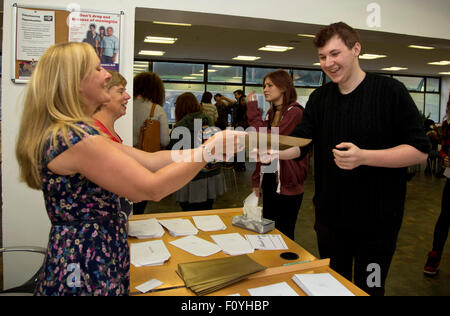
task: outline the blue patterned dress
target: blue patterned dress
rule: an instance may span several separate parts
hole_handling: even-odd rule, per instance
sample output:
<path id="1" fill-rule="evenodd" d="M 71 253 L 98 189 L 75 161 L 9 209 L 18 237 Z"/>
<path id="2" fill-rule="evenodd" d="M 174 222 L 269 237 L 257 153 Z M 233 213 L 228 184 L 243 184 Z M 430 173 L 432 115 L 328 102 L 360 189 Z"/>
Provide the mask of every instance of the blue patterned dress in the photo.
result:
<path id="1" fill-rule="evenodd" d="M 59 147 L 57 151 L 47 141 L 42 167 L 42 188 L 49 217 L 52 224 L 47 253 L 35 293 L 37 295 L 129 295 L 129 252 L 126 227 L 126 219 L 121 217 L 119 200 L 117 195 L 103 189 L 80 174 L 68 176 L 61 176 L 53 173 L 47 168 L 47 164 L 54 158 L 69 148 L 59 134 Z M 97 131 L 86 124 L 78 123 L 81 128 L 89 134 L 81 137 L 73 131 L 69 131 L 68 140 L 73 145 L 91 135 L 98 135 Z"/>

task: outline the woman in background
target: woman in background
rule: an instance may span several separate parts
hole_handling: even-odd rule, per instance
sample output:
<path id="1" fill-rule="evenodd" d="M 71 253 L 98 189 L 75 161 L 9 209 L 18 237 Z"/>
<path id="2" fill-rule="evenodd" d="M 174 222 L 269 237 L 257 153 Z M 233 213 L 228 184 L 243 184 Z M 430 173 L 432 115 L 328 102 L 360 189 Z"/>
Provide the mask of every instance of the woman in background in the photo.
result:
<path id="1" fill-rule="evenodd" d="M 424 268 L 424 275 L 433 276 L 437 275 L 445 244 L 447 240 L 450 226 L 450 180 L 449 173 L 445 172 L 446 181 L 443 192 L 442 198 L 441 213 L 435 227 L 434 234 L 432 251 L 429 252 L 427 261 Z M 447 103 L 446 114 L 444 118 L 442 126 L 440 155 L 442 159 L 444 168 L 450 168 L 449 153 L 450 155 L 450 97 Z"/>
<path id="2" fill-rule="evenodd" d="M 212 93 L 208 92 L 204 92 L 202 96 L 201 103 L 203 110 L 210 118 L 212 123 L 215 125 L 218 117 L 218 112 L 216 107 L 212 103 Z"/>
<path id="3" fill-rule="evenodd" d="M 221 163 L 209 163 L 198 173 L 194 179 L 181 189 L 175 193 L 175 199 L 179 204 L 183 211 L 206 210 L 212 209 L 216 197 L 223 194 L 226 190 L 225 179 L 221 167 Z M 191 144 L 193 149 L 196 143 L 201 144 L 203 131 L 207 128 L 213 125 L 211 119 L 202 110 L 202 108 L 197 99 L 192 93 L 187 92 L 182 94 L 177 98 L 175 112 L 176 122 L 171 134 L 171 141 L 168 148 L 173 148 L 176 143 L 181 142 L 184 144 Z M 178 132 L 177 128 L 181 127 L 186 128 L 190 133 L 190 139 L 175 139 L 174 134 Z M 196 119 L 197 125 L 203 128 L 199 131 L 195 131 Z"/>
<path id="4" fill-rule="evenodd" d="M 128 100 L 132 97 L 126 92 L 127 81 L 120 73 L 110 70 L 106 71 L 112 76 L 108 82 L 107 87 L 111 100 L 98 108 L 93 116 L 95 126 L 102 132 L 106 134 L 110 139 L 118 143 L 123 143 L 122 139 L 115 130 L 114 125 L 117 119 L 118 119 L 126 114 Z M 132 204 L 125 198 L 121 197 L 120 199 L 121 211 L 125 213 L 127 217 L 132 212 Z"/>
<path id="5" fill-rule="evenodd" d="M 300 161 L 286 160 L 280 161 L 278 170 L 268 170 L 265 174 L 263 165 L 258 162 L 252 177 L 252 187 L 256 195 L 260 196 L 260 188 L 262 188 L 263 210 L 264 217 L 275 221 L 276 228 L 293 240 L 296 222 L 302 202 L 304 189 L 304 182 L 307 176 L 307 158 Z M 290 76 L 285 70 L 277 70 L 266 75 L 263 80 L 264 97 L 272 105 L 264 119 L 253 92 L 247 97 L 247 114 L 250 126 L 254 127 L 258 130 L 265 127 L 269 134 L 274 127 L 279 128 L 279 135 L 290 135 L 296 126 L 302 121 L 303 107 L 297 103 L 297 94 Z"/>
<path id="6" fill-rule="evenodd" d="M 155 109 L 153 119 L 160 122 L 160 145 L 163 150 L 169 143 L 169 128 L 167 115 L 162 106 L 163 106 L 165 97 L 165 90 L 163 82 L 157 74 L 152 72 L 144 72 L 134 76 L 133 87 L 133 146 L 137 147 L 138 145 L 140 130 L 145 121 L 149 118 L 153 105 L 155 105 Z M 143 201 L 138 203 L 134 203 L 133 210 L 133 214 L 143 214 L 147 205 L 147 201 Z"/>

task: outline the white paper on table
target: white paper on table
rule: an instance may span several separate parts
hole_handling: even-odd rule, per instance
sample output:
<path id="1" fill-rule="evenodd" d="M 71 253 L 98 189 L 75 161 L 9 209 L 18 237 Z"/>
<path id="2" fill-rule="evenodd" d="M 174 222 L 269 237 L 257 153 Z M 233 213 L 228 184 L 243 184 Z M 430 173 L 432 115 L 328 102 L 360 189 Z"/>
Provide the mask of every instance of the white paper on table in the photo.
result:
<path id="1" fill-rule="evenodd" d="M 350 291 L 330 274 L 328 273 L 320 273 L 318 274 L 295 274 L 292 279 L 308 296 L 356 296 Z"/>
<path id="2" fill-rule="evenodd" d="M 162 240 L 156 240 L 147 242 L 130 244 L 130 262 L 137 267 L 146 266 L 157 265 L 161 265 L 171 257 L 170 253 Z"/>
<path id="3" fill-rule="evenodd" d="M 145 293 L 156 288 L 160 286 L 164 283 L 156 279 L 153 279 L 149 281 L 142 284 L 138 286 L 136 286 L 136 289 L 143 293 Z"/>
<path id="4" fill-rule="evenodd" d="M 229 234 L 211 235 L 211 237 L 216 243 L 223 251 L 225 253 L 231 255 L 238 255 L 252 253 L 254 252 L 254 250 L 250 243 L 238 233 L 231 233 Z"/>
<path id="5" fill-rule="evenodd" d="M 221 251 L 220 247 L 213 243 L 205 240 L 196 236 L 188 236 L 171 242 L 169 243 L 177 247 L 194 255 L 202 257 L 206 257 Z"/>
<path id="6" fill-rule="evenodd" d="M 254 249 L 263 250 L 283 250 L 288 249 L 288 248 L 281 235 L 277 234 L 278 235 L 245 235 L 246 238 L 250 243 Z"/>
<path id="7" fill-rule="evenodd" d="M 134 221 L 129 221 L 128 235 L 139 238 L 161 238 L 164 234 L 164 230 L 155 218 L 150 219 Z"/>
<path id="8" fill-rule="evenodd" d="M 450 178 L 450 167 L 447 167 L 444 172 L 443 174 L 446 178 Z"/>
<path id="9" fill-rule="evenodd" d="M 280 282 L 282 283 L 278 283 L 266 286 L 250 289 L 248 289 L 248 293 L 249 292 L 251 296 L 300 296 L 285 282 Z"/>
<path id="10" fill-rule="evenodd" d="M 211 231 L 224 230 L 227 228 L 219 216 L 215 215 L 208 215 L 204 216 L 194 216 L 192 217 L 194 222 L 198 229 L 202 230 L 203 231 Z"/>
<path id="11" fill-rule="evenodd" d="M 197 228 L 187 219 L 170 219 L 168 220 L 158 220 L 160 224 L 167 228 L 169 232 L 172 236 L 181 236 L 196 235 L 198 232 Z"/>

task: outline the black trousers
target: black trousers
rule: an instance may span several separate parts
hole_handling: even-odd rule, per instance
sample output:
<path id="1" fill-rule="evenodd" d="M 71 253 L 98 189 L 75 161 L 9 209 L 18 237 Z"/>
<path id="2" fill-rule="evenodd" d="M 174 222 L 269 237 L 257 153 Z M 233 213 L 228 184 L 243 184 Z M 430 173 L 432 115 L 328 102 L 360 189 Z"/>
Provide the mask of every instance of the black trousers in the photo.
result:
<path id="1" fill-rule="evenodd" d="M 142 202 L 133 203 L 133 214 L 135 215 L 139 215 L 144 214 L 145 209 L 147 204 L 147 201 L 140 201 Z"/>
<path id="2" fill-rule="evenodd" d="M 196 203 L 183 202 L 179 202 L 179 204 L 183 211 L 190 211 L 205 210 L 209 210 L 213 209 L 214 199 L 208 199 L 207 201 Z"/>
<path id="3" fill-rule="evenodd" d="M 385 292 L 385 282 L 396 247 L 398 231 L 386 234 L 378 233 L 375 235 L 366 234 L 362 235 L 355 232 L 347 231 L 339 231 L 333 230 L 326 226 L 316 223 L 315 228 L 317 235 L 319 254 L 322 259 L 330 258 L 330 267 L 363 290 L 371 296 L 383 296 Z M 354 275 L 354 281 L 351 279 Z"/>
<path id="4" fill-rule="evenodd" d="M 278 194 L 276 191 L 277 188 L 276 177 L 275 173 L 266 173 L 263 177 L 262 185 L 263 201 L 263 217 L 275 221 L 276 228 L 288 237 L 293 240 L 295 236 L 295 227 L 302 202 L 303 194 L 291 196 Z"/>
<path id="5" fill-rule="evenodd" d="M 435 227 L 434 233 L 433 246 L 433 251 L 437 252 L 439 257 L 441 257 L 443 252 L 446 241 L 447 240 L 450 227 L 450 179 L 447 178 L 446 183 L 444 187 L 442 199 L 441 213 Z"/>

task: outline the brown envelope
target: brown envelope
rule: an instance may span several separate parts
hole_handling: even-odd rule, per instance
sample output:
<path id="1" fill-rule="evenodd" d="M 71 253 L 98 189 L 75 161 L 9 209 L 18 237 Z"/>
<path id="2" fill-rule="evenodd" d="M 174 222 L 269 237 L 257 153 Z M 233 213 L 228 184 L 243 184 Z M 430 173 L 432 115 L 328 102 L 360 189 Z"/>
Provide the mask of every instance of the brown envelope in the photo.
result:
<path id="1" fill-rule="evenodd" d="M 246 148 L 248 149 L 259 148 L 261 139 L 261 142 L 266 141 L 267 149 L 271 149 L 272 144 L 273 142 L 274 147 L 273 149 L 284 150 L 293 147 L 304 147 L 310 144 L 312 140 L 311 139 L 299 138 L 290 136 L 282 135 L 275 135 L 270 133 L 266 133 L 248 132 L 248 136 L 246 138 Z"/>
<path id="2" fill-rule="evenodd" d="M 246 255 L 218 259 L 208 260 L 179 264 L 177 272 L 189 288 L 198 295 L 204 295 L 212 292 L 244 279 L 252 274 L 266 269 L 267 268 L 257 263 Z"/>

